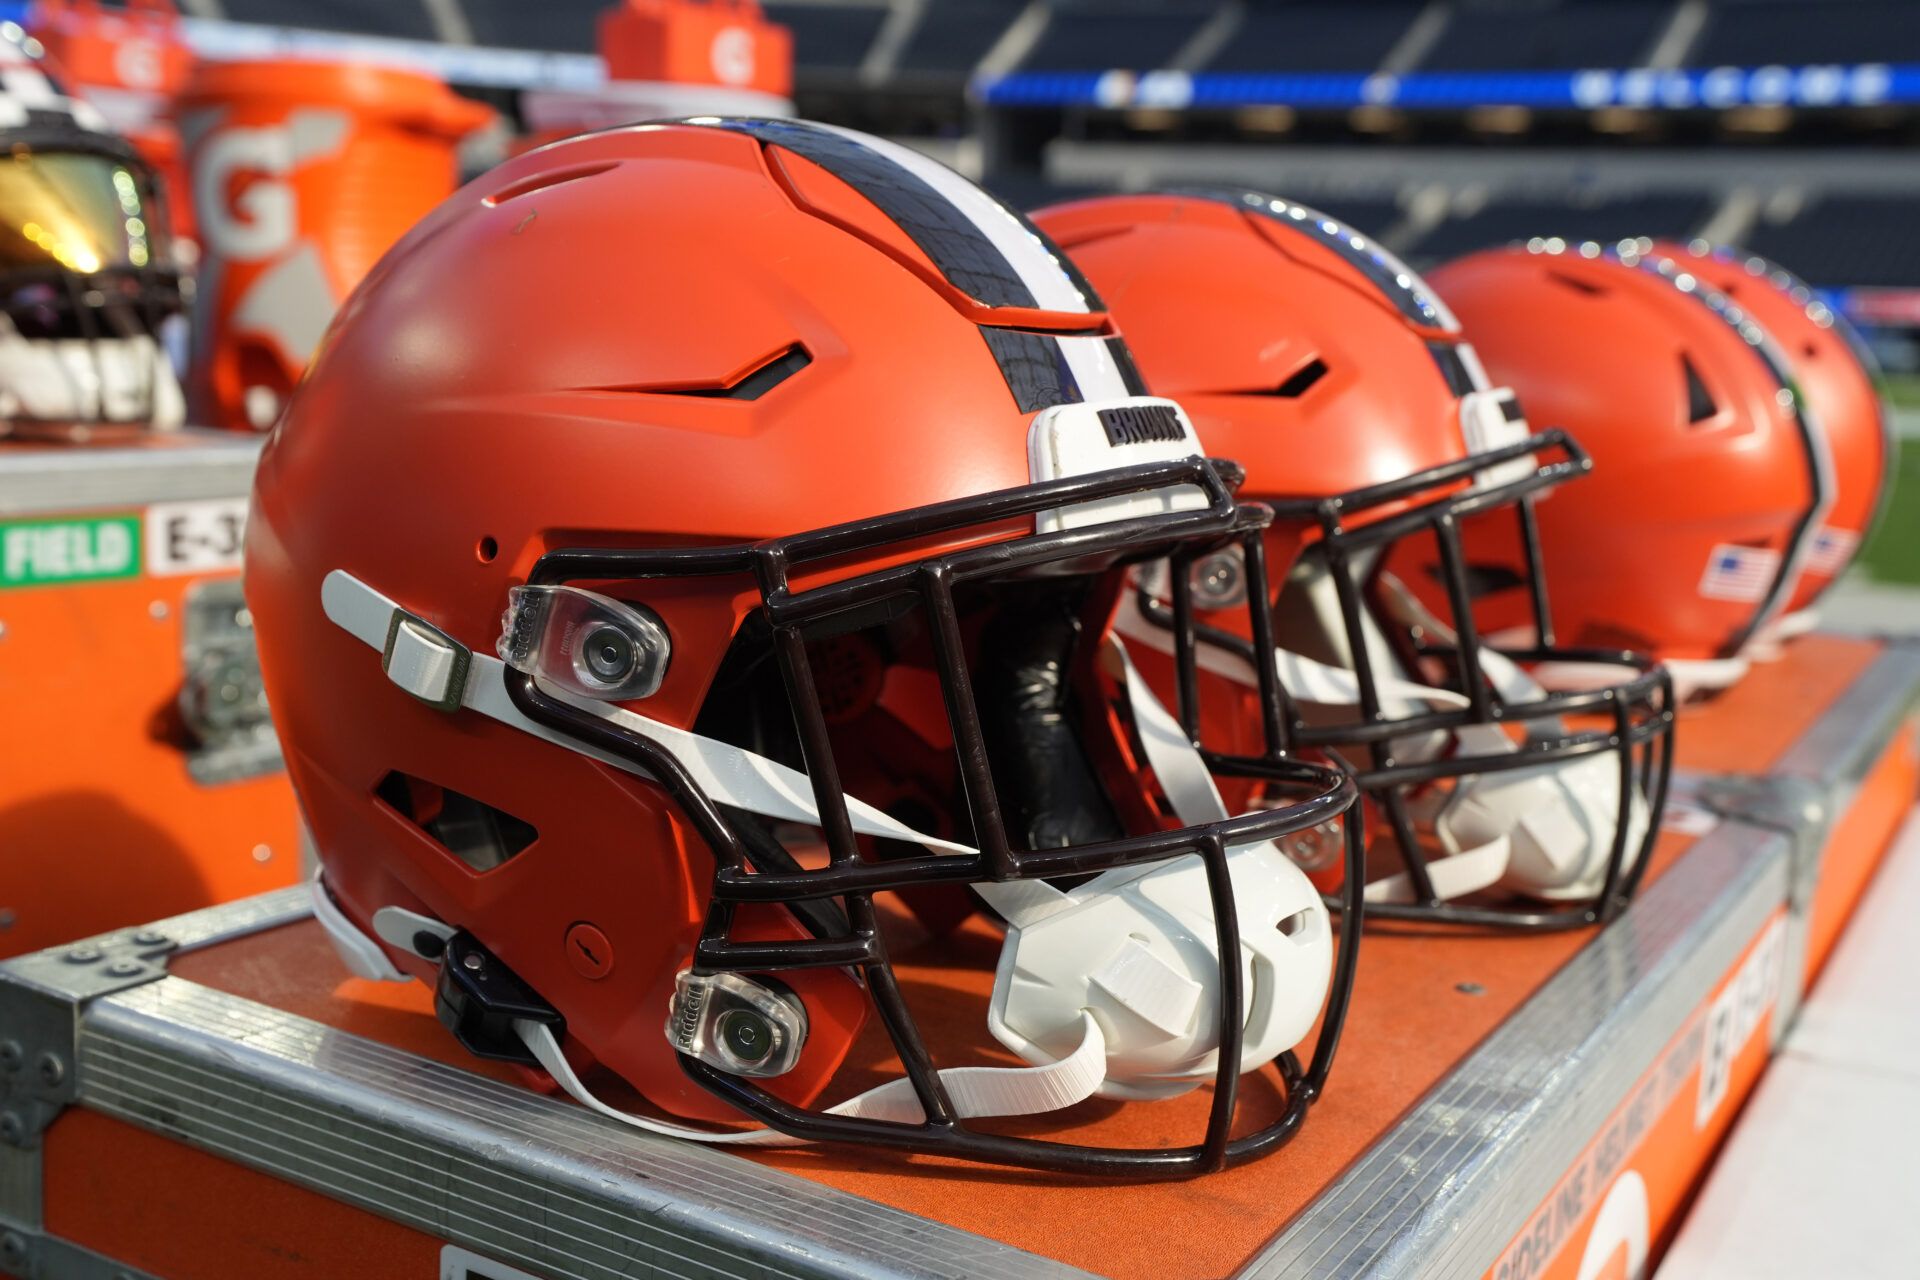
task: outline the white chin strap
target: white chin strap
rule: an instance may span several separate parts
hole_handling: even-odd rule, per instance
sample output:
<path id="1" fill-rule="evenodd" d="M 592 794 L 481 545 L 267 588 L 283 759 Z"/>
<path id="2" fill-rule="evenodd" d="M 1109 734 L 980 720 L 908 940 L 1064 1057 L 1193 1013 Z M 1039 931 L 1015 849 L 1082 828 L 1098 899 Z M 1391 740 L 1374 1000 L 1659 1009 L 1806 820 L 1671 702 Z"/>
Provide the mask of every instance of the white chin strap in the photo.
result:
<path id="1" fill-rule="evenodd" d="M 1009 922 L 988 1017 L 994 1036 L 1033 1065 L 1022 1068 L 949 1068 L 938 1074 L 961 1117 L 1037 1114 L 1062 1109 L 1092 1096 L 1157 1097 L 1183 1092 L 1212 1077 L 1217 1063 L 1220 964 L 1206 871 L 1197 854 L 1106 872 L 1069 893 L 1041 881 L 983 882 L 972 887 Z M 1332 970 L 1332 932 L 1323 903 L 1305 875 L 1270 841 L 1229 850 L 1229 869 L 1242 936 L 1243 1070 L 1254 1070 L 1305 1038 L 1319 1012 Z M 329 619 L 382 654 L 389 679 L 413 695 L 448 710 L 467 709 L 638 776 L 650 776 L 628 760 L 593 748 L 524 716 L 507 695 L 503 661 L 461 648 L 358 579 L 337 569 L 322 584 L 322 604 Z M 659 743 L 714 801 L 776 820 L 820 824 L 807 775 L 749 751 L 564 690 L 536 676 L 542 692 Z M 1191 825 L 1229 816 L 1198 751 L 1147 688 L 1116 641 L 1114 649 L 1148 761 L 1181 822 Z M 703 1141 L 782 1146 L 796 1140 L 763 1129 L 721 1134 L 619 1111 L 597 1100 L 571 1070 L 549 1028 L 519 1021 L 515 1028 L 536 1060 L 583 1106 L 644 1130 Z M 315 877 L 316 914 L 355 973 L 365 977 L 398 977 L 381 948 L 341 913 Z M 910 1080 L 901 1077 L 829 1109 L 828 1114 L 917 1123 L 924 1117 Z M 960 855 L 973 848 L 919 832 L 869 804 L 847 797 L 854 831 Z M 447 924 L 387 906 L 374 914 L 375 930 L 388 945 L 417 954 L 416 934 L 451 934 Z"/>
<path id="2" fill-rule="evenodd" d="M 1820 623 L 1817 609 L 1810 607 L 1794 612 L 1780 614 L 1763 626 L 1749 643 L 1745 655 L 1755 662 L 1775 662 L 1783 656 L 1788 643 L 1816 629 Z"/>
<path id="3" fill-rule="evenodd" d="M 1738 657 L 1723 659 L 1664 658 L 1660 663 L 1669 673 L 1676 702 L 1686 702 L 1699 695 L 1721 691 L 1743 680 L 1754 660 L 1769 660 L 1778 654 L 1764 648 L 1765 639 L 1783 640 L 1812 628 L 1818 621 L 1804 612 L 1783 618 L 1779 622 L 1799 628 L 1790 632 L 1764 632 Z M 1565 661 L 1535 664 L 1531 674 L 1541 687 L 1560 692 L 1579 692 L 1618 683 L 1620 669 L 1614 664 Z M 1487 645 L 1505 648 L 1529 648 L 1537 645 L 1537 632 L 1532 626 L 1510 628 L 1484 637 Z"/>
<path id="4" fill-rule="evenodd" d="M 0 316 L 0 419 L 24 418 L 52 422 L 109 422 L 140 423 L 167 430 L 181 425 L 185 416 L 184 398 L 169 357 L 155 338 L 143 334 L 123 337 L 27 339 L 5 318 Z"/>
<path id="5" fill-rule="evenodd" d="M 1455 778 L 1451 788 L 1414 799 L 1414 816 L 1431 831 L 1443 856 L 1427 858 L 1426 870 L 1436 897 L 1447 901 L 1496 887 L 1548 900 L 1585 898 L 1600 892 L 1619 813 L 1618 764 L 1610 755 L 1592 755 L 1537 766 Z M 1360 704 L 1359 680 L 1352 671 L 1277 648 L 1274 661 L 1280 682 L 1296 701 L 1330 707 L 1357 708 Z M 1422 707 L 1462 708 L 1472 705 L 1466 696 L 1386 673 L 1394 662 L 1383 646 L 1374 652 L 1377 691 L 1383 701 Z M 1483 645 L 1479 665 L 1503 700 L 1511 703 L 1538 699 L 1545 690 L 1513 661 Z M 1467 725 L 1450 732 L 1451 746 L 1469 756 L 1499 756 L 1520 750 L 1498 725 Z M 1116 629 L 1128 638 L 1169 654 L 1174 650 L 1172 632 L 1142 616 L 1130 592 L 1123 601 Z M 1258 681 L 1249 663 L 1218 645 L 1196 645 L 1197 665 L 1250 688 Z M 1368 882 L 1363 893 L 1367 902 L 1402 903 L 1416 900 L 1411 877 L 1403 872 Z M 1632 801 L 1628 849 L 1637 850 L 1647 822 L 1644 800 L 1636 794 Z M 1445 637 L 1449 631 L 1429 614 L 1419 621 L 1433 635 Z M 1619 680 L 1618 668 L 1611 668 L 1608 684 Z"/>

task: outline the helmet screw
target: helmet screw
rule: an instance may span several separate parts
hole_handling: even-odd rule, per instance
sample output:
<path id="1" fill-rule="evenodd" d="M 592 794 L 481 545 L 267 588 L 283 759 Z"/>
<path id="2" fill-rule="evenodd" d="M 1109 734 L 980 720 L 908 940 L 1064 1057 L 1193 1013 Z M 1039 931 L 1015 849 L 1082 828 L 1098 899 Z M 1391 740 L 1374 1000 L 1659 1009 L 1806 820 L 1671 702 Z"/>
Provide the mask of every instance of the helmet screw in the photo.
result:
<path id="1" fill-rule="evenodd" d="M 469 971 L 478 971 L 484 966 L 483 956 L 477 952 L 471 952 L 462 957 L 462 966 Z"/>
<path id="2" fill-rule="evenodd" d="M 98 946 L 89 943 L 75 946 L 67 950 L 64 954 L 64 958 L 68 963 L 77 964 L 91 964 L 101 959 L 103 954 Z"/>
<path id="3" fill-rule="evenodd" d="M 613 947 L 603 931 L 591 923 L 579 922 L 570 927 L 565 938 L 565 949 L 568 961 L 573 970 L 582 977 L 591 980 L 603 979 L 611 972 L 614 962 Z"/>
<path id="4" fill-rule="evenodd" d="M 38 1071 L 43 1084 L 49 1087 L 55 1087 L 61 1084 L 66 1075 L 66 1066 L 61 1057 L 54 1052 L 47 1052 L 42 1054 L 38 1061 Z"/>
<path id="5" fill-rule="evenodd" d="M 20 1042 L 13 1038 L 0 1043 L 0 1070 L 11 1073 L 20 1069 L 24 1059 L 24 1051 Z"/>
<path id="6" fill-rule="evenodd" d="M 122 959 L 112 962 L 107 966 L 106 971 L 109 975 L 117 977 L 130 977 L 138 975 L 144 972 L 145 967 L 138 961 L 130 959 Z"/>

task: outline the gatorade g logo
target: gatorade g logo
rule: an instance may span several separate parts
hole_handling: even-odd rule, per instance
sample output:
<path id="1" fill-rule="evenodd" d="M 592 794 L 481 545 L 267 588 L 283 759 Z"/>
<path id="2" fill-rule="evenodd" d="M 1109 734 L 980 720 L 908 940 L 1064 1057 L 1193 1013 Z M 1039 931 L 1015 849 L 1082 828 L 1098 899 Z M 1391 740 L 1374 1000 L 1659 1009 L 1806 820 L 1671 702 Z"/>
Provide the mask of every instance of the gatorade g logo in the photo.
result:
<path id="1" fill-rule="evenodd" d="M 114 54 L 114 65 L 121 84 L 128 88 L 150 91 L 158 91 L 164 88 L 165 72 L 161 48 L 152 41 L 138 37 L 130 37 L 120 42 Z"/>
<path id="2" fill-rule="evenodd" d="M 727 85 L 747 85 L 752 83 L 755 72 L 755 40 L 752 32 L 743 26 L 728 26 L 715 33 L 710 49 L 711 67 L 717 80 Z"/>
<path id="3" fill-rule="evenodd" d="M 349 122 L 342 112 L 312 109 L 293 112 L 282 125 L 216 127 L 203 142 L 194 167 L 194 196 L 203 234 L 215 256 L 237 262 L 264 261 L 290 249 L 297 235 L 298 208 L 290 179 L 301 164 L 337 152 L 346 138 Z"/>
<path id="4" fill-rule="evenodd" d="M 218 131 L 207 141 L 195 174 L 195 203 L 201 217 L 201 232 L 217 254 L 231 260 L 262 260 L 284 251 L 291 243 L 296 231 L 294 191 L 283 179 L 292 171 L 292 152 L 286 129 L 278 127 L 235 128 Z"/>

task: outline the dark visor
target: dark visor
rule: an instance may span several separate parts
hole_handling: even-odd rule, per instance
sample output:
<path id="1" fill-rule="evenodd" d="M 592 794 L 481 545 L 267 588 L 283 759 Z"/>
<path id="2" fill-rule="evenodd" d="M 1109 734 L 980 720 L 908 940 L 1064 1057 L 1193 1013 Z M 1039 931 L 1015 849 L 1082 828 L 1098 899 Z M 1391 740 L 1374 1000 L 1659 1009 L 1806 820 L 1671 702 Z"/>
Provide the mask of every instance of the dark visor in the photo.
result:
<path id="1" fill-rule="evenodd" d="M 84 151 L 19 150 L 0 154 L 0 273 L 18 269 L 57 267 L 86 276 L 115 267 L 148 268 L 166 259 L 165 232 L 148 180 L 130 164 L 103 153 Z"/>

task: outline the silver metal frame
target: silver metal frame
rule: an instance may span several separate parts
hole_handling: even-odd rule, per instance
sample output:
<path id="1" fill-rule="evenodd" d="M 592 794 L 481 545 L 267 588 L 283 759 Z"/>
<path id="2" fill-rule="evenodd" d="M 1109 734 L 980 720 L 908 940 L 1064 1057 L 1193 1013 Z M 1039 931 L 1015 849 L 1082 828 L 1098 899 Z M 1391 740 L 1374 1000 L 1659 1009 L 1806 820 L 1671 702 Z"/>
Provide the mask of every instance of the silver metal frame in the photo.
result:
<path id="1" fill-rule="evenodd" d="M 1798 1005 L 1810 900 L 1831 825 L 1920 701 L 1920 647 L 1893 643 L 1764 778 L 1684 780 L 1684 788 L 1723 814 L 1723 821 L 1641 894 L 1621 920 L 1602 931 L 1363 1157 L 1237 1274 L 1243 1280 L 1289 1277 L 1481 1277 L 1490 1267 L 1769 917 L 1785 904 L 1788 983 L 1773 1021 L 1778 1035 Z"/>
<path id="2" fill-rule="evenodd" d="M 0 519 L 143 505 L 153 502 L 237 497 L 247 495 L 264 438 L 208 429 L 186 428 L 165 434 L 164 444 L 106 447 L 50 445 L 44 448 L 7 446 L 0 472 Z"/>
<path id="3" fill-rule="evenodd" d="M 67 1104 L 87 1107 L 320 1192 L 552 1280 L 614 1280 L 641 1272 L 697 1277 L 1071 1277 L 1087 1272 L 709 1148 L 634 1132 L 565 1104 L 164 974 L 167 956 L 301 919 L 309 912 L 305 890 L 294 888 L 0 964 L 0 1129 L 15 1115 L 15 1138 L 0 1132 L 0 1251 L 23 1249 L 31 1275 L 113 1275 L 41 1230 L 37 1115 Z M 1920 699 L 1920 648 L 1890 647 L 1765 780 L 1695 780 L 1696 791 L 1728 815 L 1243 1269 L 1240 1276 L 1479 1276 L 1488 1268 L 1750 940 L 1784 902 L 1800 939 L 1830 815 L 1839 812 Z M 47 1053 L 68 1055 L 51 1083 L 34 1066 Z"/>

